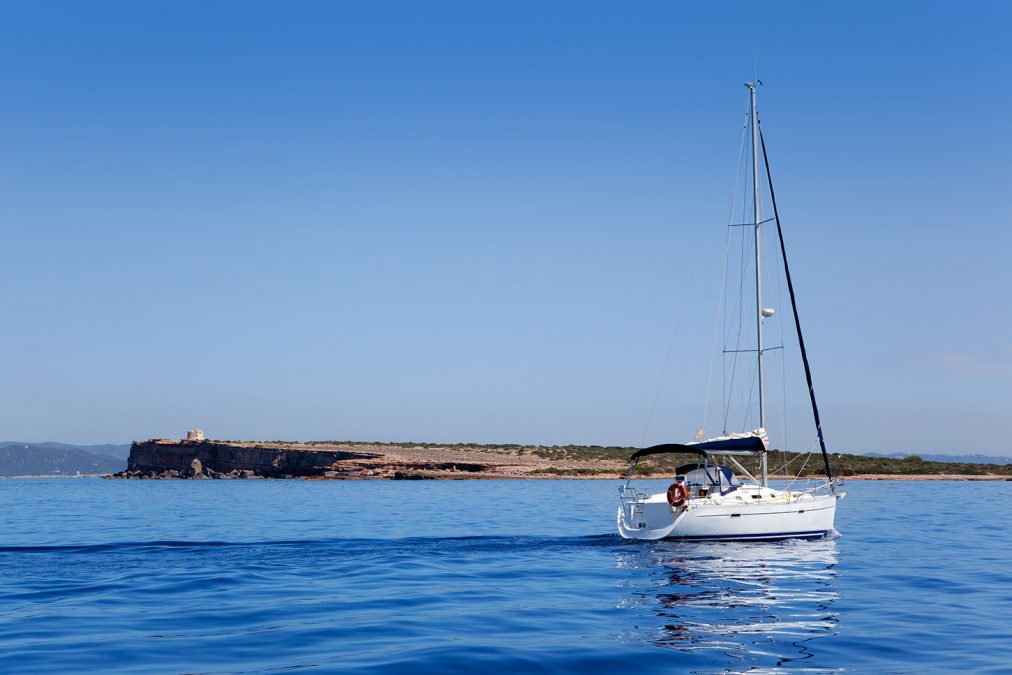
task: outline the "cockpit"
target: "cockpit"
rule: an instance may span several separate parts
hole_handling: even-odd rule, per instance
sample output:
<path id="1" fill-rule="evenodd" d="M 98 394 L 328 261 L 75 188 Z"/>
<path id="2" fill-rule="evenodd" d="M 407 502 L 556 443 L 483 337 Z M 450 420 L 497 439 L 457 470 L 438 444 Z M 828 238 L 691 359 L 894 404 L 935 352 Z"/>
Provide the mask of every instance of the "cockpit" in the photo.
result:
<path id="1" fill-rule="evenodd" d="M 697 463 L 691 463 L 680 466 L 676 469 L 676 482 L 684 482 L 689 491 L 704 496 L 710 492 L 717 491 L 721 496 L 737 490 L 741 483 L 729 467 L 722 467 Z"/>

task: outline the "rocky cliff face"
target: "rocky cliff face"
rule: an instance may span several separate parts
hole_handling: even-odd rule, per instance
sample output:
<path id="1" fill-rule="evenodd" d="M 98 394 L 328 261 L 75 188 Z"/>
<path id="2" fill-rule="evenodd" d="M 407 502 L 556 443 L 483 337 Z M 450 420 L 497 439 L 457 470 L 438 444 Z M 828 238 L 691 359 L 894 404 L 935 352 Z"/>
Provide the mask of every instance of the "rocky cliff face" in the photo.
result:
<path id="1" fill-rule="evenodd" d="M 426 479 L 537 478 L 599 476 L 616 477 L 625 467 L 625 457 L 615 458 L 569 459 L 565 448 L 552 448 L 509 446 L 454 445 L 341 442 L 337 441 L 295 442 L 275 441 L 259 442 L 198 440 L 153 440 L 132 443 L 127 470 L 108 477 L 115 478 L 306 478 L 355 479 Z M 628 456 L 624 449 L 618 454 Z"/>
<path id="2" fill-rule="evenodd" d="M 278 448 L 252 444 L 237 444 L 209 441 L 174 441 L 151 440 L 132 443 L 127 470 L 114 476 L 124 478 L 177 478 L 330 477 L 337 478 L 353 474 L 358 475 L 371 469 L 361 461 L 378 459 L 380 455 L 369 453 L 288 447 Z"/>

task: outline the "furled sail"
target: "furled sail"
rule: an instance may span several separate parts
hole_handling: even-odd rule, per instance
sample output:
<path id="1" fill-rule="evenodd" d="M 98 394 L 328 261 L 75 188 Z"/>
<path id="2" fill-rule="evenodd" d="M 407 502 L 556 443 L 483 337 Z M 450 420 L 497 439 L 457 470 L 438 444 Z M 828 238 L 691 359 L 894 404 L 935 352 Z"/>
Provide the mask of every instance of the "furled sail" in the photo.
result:
<path id="1" fill-rule="evenodd" d="M 759 451 L 768 450 L 769 441 L 765 429 L 761 428 L 748 432 L 736 433 L 704 440 L 699 442 L 687 443 L 687 446 L 704 450 L 750 450 Z"/>
<path id="2" fill-rule="evenodd" d="M 747 455 L 766 451 L 768 447 L 768 439 L 765 429 L 760 428 L 750 432 L 740 433 L 735 433 L 702 441 L 682 444 L 665 444 L 653 446 L 639 450 L 630 457 L 630 462 L 636 462 L 639 458 L 651 455 L 670 453 L 693 453 L 702 455 L 713 454 L 728 454 Z"/>

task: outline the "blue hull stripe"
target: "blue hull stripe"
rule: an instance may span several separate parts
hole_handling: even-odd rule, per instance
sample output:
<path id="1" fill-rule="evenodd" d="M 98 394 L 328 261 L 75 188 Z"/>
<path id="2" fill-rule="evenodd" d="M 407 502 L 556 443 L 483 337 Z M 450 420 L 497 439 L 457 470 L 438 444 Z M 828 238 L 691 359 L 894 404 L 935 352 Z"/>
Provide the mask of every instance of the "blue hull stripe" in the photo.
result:
<path id="1" fill-rule="evenodd" d="M 774 533 L 750 534 L 714 535 L 705 535 L 677 536 L 667 537 L 667 539 L 688 540 L 735 540 L 779 538 L 783 539 L 790 538 L 814 538 L 826 536 L 828 533 L 827 529 L 819 531 L 786 532 Z"/>

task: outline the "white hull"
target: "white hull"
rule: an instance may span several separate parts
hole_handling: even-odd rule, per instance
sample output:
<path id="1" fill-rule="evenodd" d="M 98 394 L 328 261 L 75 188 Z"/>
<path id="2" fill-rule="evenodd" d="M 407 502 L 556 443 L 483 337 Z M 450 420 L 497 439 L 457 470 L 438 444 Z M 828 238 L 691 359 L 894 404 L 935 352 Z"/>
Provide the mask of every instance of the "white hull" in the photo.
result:
<path id="1" fill-rule="evenodd" d="M 806 493 L 777 492 L 766 488 L 745 486 L 730 494 L 720 497 L 690 499 L 684 507 L 674 508 L 668 504 L 665 493 L 624 498 L 618 512 L 618 531 L 626 539 L 744 540 L 763 540 L 825 537 L 834 531 L 836 503 L 846 493 L 814 495 Z"/>

